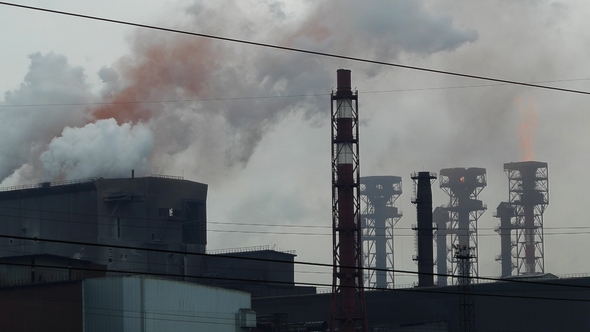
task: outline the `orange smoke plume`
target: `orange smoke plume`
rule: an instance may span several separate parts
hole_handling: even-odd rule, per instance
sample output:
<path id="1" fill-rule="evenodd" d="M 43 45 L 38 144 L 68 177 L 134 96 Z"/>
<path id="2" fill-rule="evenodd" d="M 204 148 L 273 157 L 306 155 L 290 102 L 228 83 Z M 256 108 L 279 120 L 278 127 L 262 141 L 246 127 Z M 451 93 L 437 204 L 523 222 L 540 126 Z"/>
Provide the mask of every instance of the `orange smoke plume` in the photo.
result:
<path id="1" fill-rule="evenodd" d="M 153 112 L 159 108 L 159 103 L 155 102 L 170 96 L 177 98 L 193 98 L 202 96 L 206 92 L 209 79 L 216 68 L 218 55 L 215 54 L 209 40 L 180 38 L 170 38 L 166 40 L 137 40 L 135 46 L 135 54 L 133 59 L 126 59 L 120 63 L 119 70 L 126 87 L 107 100 L 108 104 L 90 111 L 96 120 L 114 118 L 119 124 L 128 122 L 135 123 L 151 118 Z"/>
<path id="2" fill-rule="evenodd" d="M 537 107 L 535 99 L 532 97 L 528 98 L 518 97 L 516 100 L 520 114 L 520 123 L 518 131 L 519 144 L 521 155 L 521 161 L 530 161 L 534 160 L 534 141 L 537 124 Z"/>

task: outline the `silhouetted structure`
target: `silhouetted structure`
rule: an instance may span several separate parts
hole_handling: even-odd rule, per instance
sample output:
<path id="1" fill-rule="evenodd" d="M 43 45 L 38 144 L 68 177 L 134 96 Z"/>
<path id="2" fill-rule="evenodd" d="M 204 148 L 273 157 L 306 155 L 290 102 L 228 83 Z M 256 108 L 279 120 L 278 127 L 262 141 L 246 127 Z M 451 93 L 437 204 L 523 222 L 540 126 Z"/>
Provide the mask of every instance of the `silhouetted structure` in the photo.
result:
<path id="1" fill-rule="evenodd" d="M 417 255 L 413 258 L 418 264 L 418 276 L 419 280 L 418 287 L 428 287 L 434 285 L 434 271 L 433 248 L 433 231 L 432 198 L 432 193 L 431 184 L 436 178 L 436 173 L 424 172 L 414 173 L 411 178 L 415 183 L 416 194 L 412 202 L 416 205 L 417 211 L 417 225 L 413 228 L 417 233 Z"/>
<path id="2" fill-rule="evenodd" d="M 548 195 L 548 172 L 547 163 L 532 161 L 525 162 L 504 163 L 504 169 L 509 181 L 509 202 L 514 208 L 514 219 L 511 226 L 514 230 L 516 248 L 515 253 L 516 267 L 518 275 L 537 273 L 544 273 L 543 214 L 549 202 Z"/>
<path id="3" fill-rule="evenodd" d="M 486 170 L 483 168 L 449 168 L 440 170 L 440 187 L 449 197 L 449 203 L 442 208 L 449 213 L 449 222 L 447 231 L 451 238 L 448 254 L 451 267 L 452 275 L 458 275 L 460 271 L 453 251 L 455 247 L 470 247 L 474 248 L 475 256 L 470 267 L 470 275 L 477 277 L 478 273 L 477 244 L 478 244 L 477 229 L 477 223 L 479 218 L 487 208 L 478 198 L 479 193 L 487 186 L 486 175 Z"/>
<path id="4" fill-rule="evenodd" d="M 394 239 L 393 235 L 394 227 L 403 215 L 395 206 L 395 202 L 402 193 L 402 178 L 397 176 L 367 176 L 361 178 L 362 226 L 363 256 L 363 265 L 365 269 L 365 285 L 370 288 L 394 288 Z"/>
<path id="5" fill-rule="evenodd" d="M 546 274 L 542 276 L 520 277 L 517 282 L 509 279 L 497 282 L 476 283 L 472 284 L 475 331 L 530 331 L 543 332 L 566 331 L 590 331 L 590 319 L 588 319 L 588 310 L 590 298 L 590 277 L 560 279 L 553 275 Z M 459 285 L 423 288 L 417 287 L 387 291 L 366 291 L 365 296 L 370 328 L 374 331 L 436 331 L 456 332 L 460 330 L 461 309 Z M 258 298 L 252 298 L 252 308 L 259 316 L 274 313 L 287 313 L 291 322 L 329 320 L 331 294 L 321 294 Z"/>
<path id="6" fill-rule="evenodd" d="M 472 270 L 470 266 L 474 258 L 476 258 L 474 252 L 476 248 L 463 246 L 455 246 L 455 257 L 458 263 L 459 271 L 457 283 L 459 294 L 460 318 L 460 332 L 471 332 L 475 331 L 475 324 L 474 301 L 472 291 L 473 290 L 472 283 L 472 279 L 470 274 Z"/>
<path id="7" fill-rule="evenodd" d="M 498 206 L 494 217 L 499 218 L 500 220 L 500 225 L 494 230 L 500 235 L 501 243 L 501 251 L 500 255 L 496 256 L 496 261 L 500 261 L 502 268 L 501 276 L 506 277 L 511 276 L 514 268 L 514 265 L 512 261 L 512 252 L 513 244 L 511 238 L 511 232 L 513 228 L 511 220 L 515 215 L 513 206 L 509 203 L 505 202 L 501 202 Z"/>
<path id="8" fill-rule="evenodd" d="M 332 136 L 332 203 L 333 229 L 333 267 L 332 298 L 330 327 L 331 331 L 350 332 L 367 331 L 367 325 L 363 286 L 360 195 L 359 142 L 358 94 L 351 89 L 351 70 L 338 69 L 337 74 L 337 91 L 331 94 Z"/>
<path id="9" fill-rule="evenodd" d="M 446 275 L 453 273 L 447 269 L 447 262 L 448 259 L 447 254 L 448 250 L 447 245 L 447 225 L 449 221 L 449 213 L 441 207 L 436 207 L 433 212 L 433 222 L 435 226 L 436 255 L 437 277 L 437 282 L 438 286 L 447 286 L 448 282 L 448 278 Z"/>

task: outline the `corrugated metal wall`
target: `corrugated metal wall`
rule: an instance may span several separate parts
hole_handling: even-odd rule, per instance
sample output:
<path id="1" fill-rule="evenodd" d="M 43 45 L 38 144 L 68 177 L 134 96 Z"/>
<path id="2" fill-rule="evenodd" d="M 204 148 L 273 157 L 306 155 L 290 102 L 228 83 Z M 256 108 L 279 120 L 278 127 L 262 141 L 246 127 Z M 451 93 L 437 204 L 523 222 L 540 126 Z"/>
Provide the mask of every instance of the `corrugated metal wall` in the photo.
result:
<path id="1" fill-rule="evenodd" d="M 230 332 L 240 331 L 238 319 L 239 308 L 250 308 L 250 294 L 243 292 L 222 289 L 184 282 L 142 277 L 112 277 L 108 278 L 87 280 L 83 284 L 84 312 L 84 332 L 111 332 L 116 331 L 134 332 L 189 331 Z"/>

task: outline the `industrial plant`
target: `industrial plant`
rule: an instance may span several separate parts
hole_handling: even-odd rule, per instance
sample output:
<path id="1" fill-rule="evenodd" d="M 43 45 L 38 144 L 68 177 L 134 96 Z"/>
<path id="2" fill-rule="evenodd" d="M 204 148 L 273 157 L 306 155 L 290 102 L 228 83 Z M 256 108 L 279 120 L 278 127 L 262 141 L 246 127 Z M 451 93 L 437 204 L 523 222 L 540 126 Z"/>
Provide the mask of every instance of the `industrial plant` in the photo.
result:
<path id="1" fill-rule="evenodd" d="M 477 223 L 488 207 L 479 197 L 488 184 L 486 168 L 458 167 L 416 172 L 407 177 L 413 185 L 413 196 L 406 198 L 416 206 L 414 261 L 417 265 L 416 282 L 410 287 L 395 286 L 396 268 L 394 256 L 396 226 L 403 216 L 395 203 L 404 198 L 401 175 L 361 176 L 359 104 L 359 92 L 351 88 L 351 70 L 337 70 L 337 89 L 331 94 L 332 274 L 331 292 L 321 292 L 311 285 L 300 285 L 295 279 L 296 253 L 263 246 L 207 251 L 207 185 L 179 177 L 158 175 L 138 177 L 131 171 L 129 178 L 96 178 L 4 188 L 0 192 L 0 302 L 3 306 L 0 325 L 4 331 L 255 331 L 263 332 L 308 331 L 355 332 L 382 331 L 581 331 L 590 329 L 590 277 L 560 278 L 544 270 L 543 215 L 549 203 L 548 165 L 542 161 L 505 162 L 507 196 L 493 215 L 498 218 L 501 276 L 481 277 Z M 449 200 L 438 204 L 432 199 L 435 182 Z"/>

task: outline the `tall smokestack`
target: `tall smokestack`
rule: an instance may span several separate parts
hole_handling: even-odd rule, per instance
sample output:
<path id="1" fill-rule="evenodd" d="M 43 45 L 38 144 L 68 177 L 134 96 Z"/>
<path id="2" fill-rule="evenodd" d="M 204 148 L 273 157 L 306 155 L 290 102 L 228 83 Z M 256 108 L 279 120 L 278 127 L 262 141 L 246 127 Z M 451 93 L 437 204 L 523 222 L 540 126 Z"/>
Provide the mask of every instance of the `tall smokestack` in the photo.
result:
<path id="1" fill-rule="evenodd" d="M 494 216 L 500 219 L 500 225 L 496 228 L 496 232 L 498 232 L 501 238 L 501 254 L 495 258 L 496 260 L 501 262 L 501 276 L 504 277 L 512 276 L 513 265 L 512 260 L 512 251 L 511 232 L 513 228 L 511 221 L 514 216 L 514 207 L 509 203 L 505 202 L 501 202 L 498 207 Z"/>
<path id="2" fill-rule="evenodd" d="M 433 221 L 436 226 L 435 235 L 437 249 L 436 250 L 437 254 L 436 256 L 437 274 L 439 274 L 437 278 L 437 282 L 438 286 L 447 286 L 448 282 L 448 278 L 445 274 L 449 274 L 447 267 L 447 224 L 449 221 L 449 214 L 446 210 L 445 212 L 442 207 L 436 207 L 433 212 Z"/>
<path id="3" fill-rule="evenodd" d="M 431 187 L 432 181 L 436 179 L 436 174 L 428 172 L 419 172 L 413 174 L 411 178 L 414 180 L 416 188 L 416 196 L 412 202 L 416 205 L 417 211 L 417 226 L 412 228 L 417 231 L 417 255 L 414 259 L 418 262 L 418 275 L 419 279 L 418 286 L 423 287 L 434 286 L 434 280 L 433 240 L 433 223 L 432 200 L 432 192 Z"/>
<path id="4" fill-rule="evenodd" d="M 332 135 L 332 193 L 333 237 L 333 271 L 331 320 L 330 327 L 331 331 L 347 332 L 368 331 L 363 284 L 362 251 L 360 201 L 359 135 L 358 116 L 358 94 L 351 90 L 351 70 L 339 69 L 337 73 L 337 91 L 331 95 Z"/>

